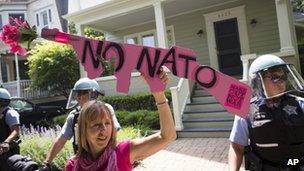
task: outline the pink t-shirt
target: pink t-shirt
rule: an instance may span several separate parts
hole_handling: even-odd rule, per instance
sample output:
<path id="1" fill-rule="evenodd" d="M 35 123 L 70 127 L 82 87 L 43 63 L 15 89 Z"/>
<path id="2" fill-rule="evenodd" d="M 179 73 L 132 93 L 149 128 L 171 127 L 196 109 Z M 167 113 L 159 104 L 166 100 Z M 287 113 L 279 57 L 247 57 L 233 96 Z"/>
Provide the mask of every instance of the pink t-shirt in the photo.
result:
<path id="1" fill-rule="evenodd" d="M 118 144 L 116 149 L 115 150 L 117 158 L 117 166 L 119 171 L 132 171 L 132 166 L 130 160 L 130 141 L 124 141 Z M 73 171 L 73 169 L 75 165 L 75 158 L 72 158 L 68 160 L 66 165 L 65 167 L 65 171 Z"/>

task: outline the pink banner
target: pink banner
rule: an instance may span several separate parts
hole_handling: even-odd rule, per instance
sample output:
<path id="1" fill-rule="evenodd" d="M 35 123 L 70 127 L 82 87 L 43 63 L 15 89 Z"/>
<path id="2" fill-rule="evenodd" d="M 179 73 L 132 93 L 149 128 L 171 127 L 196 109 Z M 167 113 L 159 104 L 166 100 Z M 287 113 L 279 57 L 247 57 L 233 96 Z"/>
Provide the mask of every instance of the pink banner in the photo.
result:
<path id="1" fill-rule="evenodd" d="M 78 59 L 84 67 L 88 74 L 88 77 L 92 79 L 98 77 L 103 73 L 104 69 L 100 61 L 105 60 L 111 60 L 111 58 L 115 58 L 115 75 L 117 79 L 117 86 L 116 88 L 118 92 L 128 93 L 132 69 L 136 69 L 148 77 L 147 81 L 152 92 L 162 91 L 165 89 L 165 85 L 161 82 L 159 78 L 154 76 L 159 74 L 160 68 L 163 65 L 169 68 L 172 73 L 176 76 L 189 79 L 195 81 L 213 96 L 216 98 L 219 103 L 225 107 L 228 112 L 244 117 L 247 116 L 249 109 L 249 103 L 251 96 L 251 88 L 247 85 L 208 66 L 199 64 L 196 60 L 196 54 L 190 49 L 174 46 L 169 49 L 156 48 L 130 44 L 125 44 L 106 41 L 100 41 L 59 32 L 58 29 L 42 29 L 42 37 L 54 41 L 71 44 L 76 51 Z"/>

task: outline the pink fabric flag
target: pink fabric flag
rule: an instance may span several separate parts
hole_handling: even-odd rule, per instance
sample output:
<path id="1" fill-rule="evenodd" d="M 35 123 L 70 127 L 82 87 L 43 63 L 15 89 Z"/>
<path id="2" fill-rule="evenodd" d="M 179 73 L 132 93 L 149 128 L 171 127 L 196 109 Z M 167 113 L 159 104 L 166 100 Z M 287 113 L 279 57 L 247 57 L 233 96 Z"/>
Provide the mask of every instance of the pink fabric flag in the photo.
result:
<path id="1" fill-rule="evenodd" d="M 195 81 L 213 96 L 214 96 L 221 105 L 223 105 L 228 112 L 244 117 L 248 114 L 251 95 L 252 91 L 249 86 L 208 66 L 199 64 L 196 60 L 196 53 L 189 49 L 176 46 L 167 49 L 141 46 L 139 45 L 127 44 L 95 40 L 59 32 L 58 29 L 43 29 L 41 34 L 43 38 L 63 43 L 71 44 L 77 53 L 77 57 L 87 72 L 89 78 L 95 78 L 100 76 L 105 71 L 100 61 L 115 59 L 115 75 L 117 79 L 117 86 L 116 88 L 118 92 L 128 93 L 131 75 L 132 70 L 136 69 L 147 77 L 148 84 L 152 92 L 163 91 L 165 86 L 156 75 L 158 75 L 160 71 L 160 67 L 164 65 L 169 68 L 172 74 L 181 78 L 186 78 Z"/>

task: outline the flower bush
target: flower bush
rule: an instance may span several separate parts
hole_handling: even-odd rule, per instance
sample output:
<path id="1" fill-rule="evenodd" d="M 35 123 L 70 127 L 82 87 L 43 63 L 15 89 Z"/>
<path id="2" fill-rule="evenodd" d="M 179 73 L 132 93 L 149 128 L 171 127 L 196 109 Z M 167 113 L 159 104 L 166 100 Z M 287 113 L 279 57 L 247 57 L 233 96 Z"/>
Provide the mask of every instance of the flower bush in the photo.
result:
<path id="1" fill-rule="evenodd" d="M 9 24 L 4 25 L 2 29 L 3 29 L 2 33 L 0 34 L 0 38 L 3 42 L 11 47 L 10 51 L 13 53 L 16 53 L 22 56 L 26 56 L 27 52 L 27 49 L 29 49 L 30 43 L 36 38 L 37 38 L 36 28 L 35 26 L 31 27 L 30 26 L 27 21 L 24 21 L 20 18 L 10 18 L 9 20 Z M 26 48 L 25 48 L 21 46 L 25 44 Z"/>

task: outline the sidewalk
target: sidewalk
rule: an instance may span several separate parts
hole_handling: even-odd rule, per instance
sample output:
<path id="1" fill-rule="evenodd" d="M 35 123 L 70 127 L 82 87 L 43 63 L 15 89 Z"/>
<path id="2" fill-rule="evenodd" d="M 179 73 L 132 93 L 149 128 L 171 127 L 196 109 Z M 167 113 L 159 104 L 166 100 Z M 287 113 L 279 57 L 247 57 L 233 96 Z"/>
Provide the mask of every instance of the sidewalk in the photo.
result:
<path id="1" fill-rule="evenodd" d="M 134 169 L 136 171 L 221 171 L 228 170 L 228 163 L 227 165 L 228 158 L 229 140 L 226 138 L 181 138 L 170 144 L 167 148 L 157 153 L 142 161 L 141 165 Z"/>

